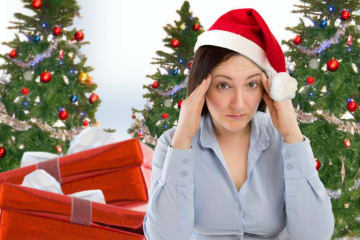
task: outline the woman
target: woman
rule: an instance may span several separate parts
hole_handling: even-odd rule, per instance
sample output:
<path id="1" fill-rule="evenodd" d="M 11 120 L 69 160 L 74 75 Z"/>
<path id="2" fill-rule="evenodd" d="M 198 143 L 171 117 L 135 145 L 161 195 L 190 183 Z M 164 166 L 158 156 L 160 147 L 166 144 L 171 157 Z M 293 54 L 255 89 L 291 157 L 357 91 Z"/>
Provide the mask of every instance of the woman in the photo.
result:
<path id="1" fill-rule="evenodd" d="M 178 124 L 160 136 L 153 156 L 150 197 L 143 227 L 146 240 L 196 240 L 274 239 L 330 240 L 334 230 L 334 218 L 330 199 L 316 171 L 314 158 L 309 139 L 301 134 L 291 100 L 295 95 L 297 82 L 286 73 L 284 56 L 278 43 L 259 14 L 253 9 L 236 9 L 222 15 L 209 30 L 200 35 L 195 46 L 195 54 L 189 77 L 187 98 L 182 103 Z M 267 106 L 270 115 L 264 111 Z"/>

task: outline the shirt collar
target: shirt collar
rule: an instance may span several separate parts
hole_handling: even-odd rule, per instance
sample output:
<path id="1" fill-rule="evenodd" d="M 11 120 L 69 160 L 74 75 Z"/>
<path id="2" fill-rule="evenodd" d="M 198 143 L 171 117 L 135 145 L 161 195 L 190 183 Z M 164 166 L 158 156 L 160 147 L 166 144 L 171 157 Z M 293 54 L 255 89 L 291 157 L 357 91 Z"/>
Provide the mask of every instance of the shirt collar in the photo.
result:
<path id="1" fill-rule="evenodd" d="M 267 145 L 270 143 L 270 139 L 271 137 L 269 132 L 268 129 L 265 129 L 265 123 L 260 121 L 264 118 L 260 115 L 264 115 L 265 113 L 258 111 L 254 114 L 254 115 L 251 121 L 251 134 L 250 139 L 252 138 L 257 141 L 256 142 L 260 141 L 263 145 Z M 216 140 L 217 141 L 211 117 L 209 113 L 207 113 L 201 117 L 200 130 L 200 144 L 204 147 L 210 148 L 214 147 L 214 140 Z"/>
<path id="2" fill-rule="evenodd" d="M 251 172 L 253 167 L 258 159 L 262 151 L 266 149 L 270 146 L 271 136 L 272 135 L 271 130 L 267 125 L 268 121 L 267 120 L 271 121 L 270 119 L 266 119 L 265 113 L 263 112 L 257 111 L 254 115 L 251 121 L 251 125 L 250 146 L 248 157 L 248 177 Z M 205 148 L 209 148 L 213 150 L 222 163 L 225 169 L 230 170 L 227 169 L 227 165 L 224 158 L 219 144 L 216 137 L 213 125 L 210 114 L 209 112 L 201 117 L 200 128 L 200 145 Z"/>

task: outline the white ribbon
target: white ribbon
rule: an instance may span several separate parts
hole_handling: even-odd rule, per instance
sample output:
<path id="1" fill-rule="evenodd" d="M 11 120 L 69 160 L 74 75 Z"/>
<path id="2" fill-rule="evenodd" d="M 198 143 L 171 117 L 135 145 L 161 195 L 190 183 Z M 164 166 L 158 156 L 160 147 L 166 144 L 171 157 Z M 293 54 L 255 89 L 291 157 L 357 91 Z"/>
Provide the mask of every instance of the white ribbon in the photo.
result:
<path id="1" fill-rule="evenodd" d="M 26 175 L 21 185 L 22 186 L 33 188 L 46 191 L 64 195 L 62 191 L 60 183 L 56 181 L 53 177 L 44 170 L 38 169 Z M 104 204 L 106 204 L 104 196 L 102 190 L 85 190 L 87 191 L 82 191 L 67 195 L 67 196 L 80 198 Z"/>
<path id="2" fill-rule="evenodd" d="M 94 148 L 101 146 L 110 144 L 119 141 L 113 134 L 105 132 L 101 129 L 94 127 L 88 127 L 79 133 L 70 143 L 70 147 L 65 155 L 68 155 L 79 152 Z M 22 167 L 35 164 L 55 158 L 62 156 L 62 155 L 52 153 L 44 152 L 33 152 L 29 151 L 24 153 L 22 157 L 20 167 Z"/>

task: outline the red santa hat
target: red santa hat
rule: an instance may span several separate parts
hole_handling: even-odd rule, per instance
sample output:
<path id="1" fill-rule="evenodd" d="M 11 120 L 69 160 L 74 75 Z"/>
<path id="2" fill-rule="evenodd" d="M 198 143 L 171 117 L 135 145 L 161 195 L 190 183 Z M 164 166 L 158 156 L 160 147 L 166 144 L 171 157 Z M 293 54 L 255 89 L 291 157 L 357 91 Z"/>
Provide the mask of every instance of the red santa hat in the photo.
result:
<path id="1" fill-rule="evenodd" d="M 213 25 L 206 31 L 199 35 L 194 49 L 194 53 L 200 46 L 207 45 L 211 45 L 230 49 L 239 53 L 249 58 L 262 68 L 271 72 L 270 80 L 271 84 L 270 97 L 276 101 L 284 101 L 295 97 L 297 88 L 297 80 L 293 78 L 286 72 L 285 57 L 279 44 L 271 32 L 266 23 L 256 10 L 249 8 L 232 10 L 219 17 Z"/>

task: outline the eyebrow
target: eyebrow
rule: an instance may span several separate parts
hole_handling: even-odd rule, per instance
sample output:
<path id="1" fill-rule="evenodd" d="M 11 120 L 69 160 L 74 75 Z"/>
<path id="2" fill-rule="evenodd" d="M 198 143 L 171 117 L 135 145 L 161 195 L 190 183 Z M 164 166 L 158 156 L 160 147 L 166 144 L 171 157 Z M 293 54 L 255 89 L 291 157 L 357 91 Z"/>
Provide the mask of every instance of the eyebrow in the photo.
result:
<path id="1" fill-rule="evenodd" d="M 233 79 L 229 76 L 221 74 L 216 75 L 214 78 L 219 77 L 223 77 L 228 79 L 232 81 Z M 247 79 L 249 79 L 253 77 L 258 76 L 258 75 L 261 76 L 261 73 L 257 73 L 253 74 L 247 77 Z"/>

